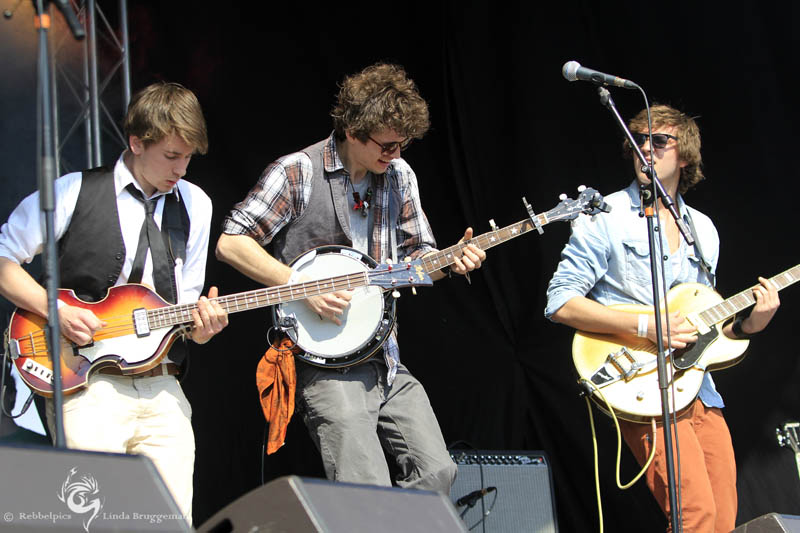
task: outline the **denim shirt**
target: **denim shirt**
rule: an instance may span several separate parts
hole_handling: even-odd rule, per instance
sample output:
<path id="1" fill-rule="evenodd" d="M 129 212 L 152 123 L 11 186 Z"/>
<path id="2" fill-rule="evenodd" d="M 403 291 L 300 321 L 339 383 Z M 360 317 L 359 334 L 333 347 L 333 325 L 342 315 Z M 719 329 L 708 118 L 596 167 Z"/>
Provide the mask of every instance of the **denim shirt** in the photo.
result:
<path id="1" fill-rule="evenodd" d="M 602 213 L 591 217 L 581 216 L 573 221 L 571 236 L 561 255 L 561 260 L 548 286 L 545 315 L 548 319 L 569 300 L 577 296 L 585 296 L 604 305 L 625 304 L 653 305 L 647 225 L 646 219 L 640 216 L 639 184 L 635 181 L 627 188 L 607 196 L 605 200 L 612 208 L 611 213 Z M 681 246 L 671 255 L 669 245 L 663 232 L 656 232 L 656 237 L 661 236 L 663 247 L 663 260 L 657 262 L 659 287 L 661 283 L 663 268 L 667 289 L 681 283 L 694 282 L 712 286 L 712 282 L 704 271 L 694 246 L 689 248 L 681 236 Z M 680 194 L 676 201 L 678 212 L 685 218 L 690 214 L 705 259 L 711 266 L 711 273 L 715 273 L 719 252 L 719 237 L 716 229 L 708 217 L 685 204 Z M 706 373 L 698 396 L 707 407 L 724 407 L 722 399 L 716 390 L 710 373 Z"/>

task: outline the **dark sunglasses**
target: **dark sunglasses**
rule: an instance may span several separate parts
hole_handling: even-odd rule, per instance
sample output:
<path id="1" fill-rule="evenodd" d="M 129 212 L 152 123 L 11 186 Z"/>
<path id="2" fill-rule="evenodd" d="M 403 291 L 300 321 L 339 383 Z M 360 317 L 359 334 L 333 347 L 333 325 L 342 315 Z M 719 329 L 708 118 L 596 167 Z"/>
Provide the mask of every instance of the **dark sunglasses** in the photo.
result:
<path id="1" fill-rule="evenodd" d="M 370 136 L 367 138 L 379 146 L 380 146 L 382 154 L 390 154 L 395 152 L 398 147 L 402 151 L 406 149 L 413 139 L 410 137 L 402 141 L 398 142 L 381 143 L 377 141 Z"/>
<path id="2" fill-rule="evenodd" d="M 666 147 L 670 139 L 678 140 L 678 138 L 672 135 L 663 133 L 654 133 L 652 136 L 652 144 L 654 149 L 662 149 Z M 633 140 L 639 147 L 643 146 L 646 141 L 650 139 L 649 134 L 643 133 L 632 133 Z"/>

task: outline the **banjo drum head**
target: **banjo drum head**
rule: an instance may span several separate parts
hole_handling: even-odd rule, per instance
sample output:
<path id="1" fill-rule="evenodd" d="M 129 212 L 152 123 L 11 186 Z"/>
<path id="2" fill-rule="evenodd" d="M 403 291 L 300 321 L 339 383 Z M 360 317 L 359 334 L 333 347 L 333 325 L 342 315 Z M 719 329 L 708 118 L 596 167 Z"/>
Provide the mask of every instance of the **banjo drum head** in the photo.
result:
<path id="1" fill-rule="evenodd" d="M 279 305 L 276 311 L 278 318 L 293 317 L 296 327 L 287 328 L 286 332 L 295 343 L 308 354 L 324 359 L 335 359 L 354 353 L 366 346 L 372 340 L 381 324 L 384 307 L 383 291 L 380 287 L 369 285 L 353 289 L 351 302 L 340 317 L 341 327 L 328 319 L 322 319 L 308 307 L 304 300 L 297 300 Z M 331 278 L 336 276 L 368 272 L 375 263 L 371 258 L 354 249 L 336 246 L 315 249 L 301 256 L 292 263 L 293 268 L 309 276 L 314 280 Z"/>

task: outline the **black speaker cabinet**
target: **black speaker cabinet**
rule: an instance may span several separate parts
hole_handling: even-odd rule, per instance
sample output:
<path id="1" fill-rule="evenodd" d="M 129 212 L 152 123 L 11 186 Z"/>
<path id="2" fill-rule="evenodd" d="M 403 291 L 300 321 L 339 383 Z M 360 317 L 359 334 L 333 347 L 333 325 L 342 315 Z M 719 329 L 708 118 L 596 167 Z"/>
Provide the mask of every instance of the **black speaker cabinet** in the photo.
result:
<path id="1" fill-rule="evenodd" d="M 754 519 L 734 529 L 732 533 L 800 533 L 800 516 L 788 515 L 782 515 L 775 513 L 770 513 Z"/>
<path id="2" fill-rule="evenodd" d="M 458 475 L 451 491 L 451 498 L 456 506 L 456 510 L 470 530 L 475 532 L 520 533 L 549 533 L 558 531 L 552 484 L 552 474 L 546 454 L 537 451 L 450 450 L 451 456 L 458 466 Z"/>
<path id="3" fill-rule="evenodd" d="M 144 456 L 138 456 L 38 447 L 22 447 L 0 446 L 0 531 L 44 531 L 126 532 L 192 532 L 152 462 Z"/>
<path id="4" fill-rule="evenodd" d="M 319 532 L 332 533 L 397 533 L 420 532 L 431 533 L 466 532 L 452 505 L 444 495 L 435 492 L 332 482 L 326 480 L 286 476 L 275 480 L 246 494 L 220 511 L 198 528 L 198 533 L 226 533 L 230 532 L 289 533 Z"/>

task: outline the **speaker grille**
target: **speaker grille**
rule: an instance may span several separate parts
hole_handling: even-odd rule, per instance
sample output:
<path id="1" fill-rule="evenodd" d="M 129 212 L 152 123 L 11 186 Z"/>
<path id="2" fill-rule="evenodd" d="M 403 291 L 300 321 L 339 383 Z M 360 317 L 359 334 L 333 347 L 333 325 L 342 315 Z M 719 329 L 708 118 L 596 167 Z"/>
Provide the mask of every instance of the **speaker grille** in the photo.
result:
<path id="1" fill-rule="evenodd" d="M 471 531 L 493 532 L 548 533 L 558 532 L 552 488 L 552 478 L 547 457 L 543 452 L 524 451 L 520 452 L 475 450 L 471 451 L 451 450 L 450 455 L 458 467 L 458 475 L 450 493 L 453 503 L 477 490 L 493 488 L 497 489 L 476 498 L 472 507 L 468 505 L 457 506 L 457 511 Z"/>

